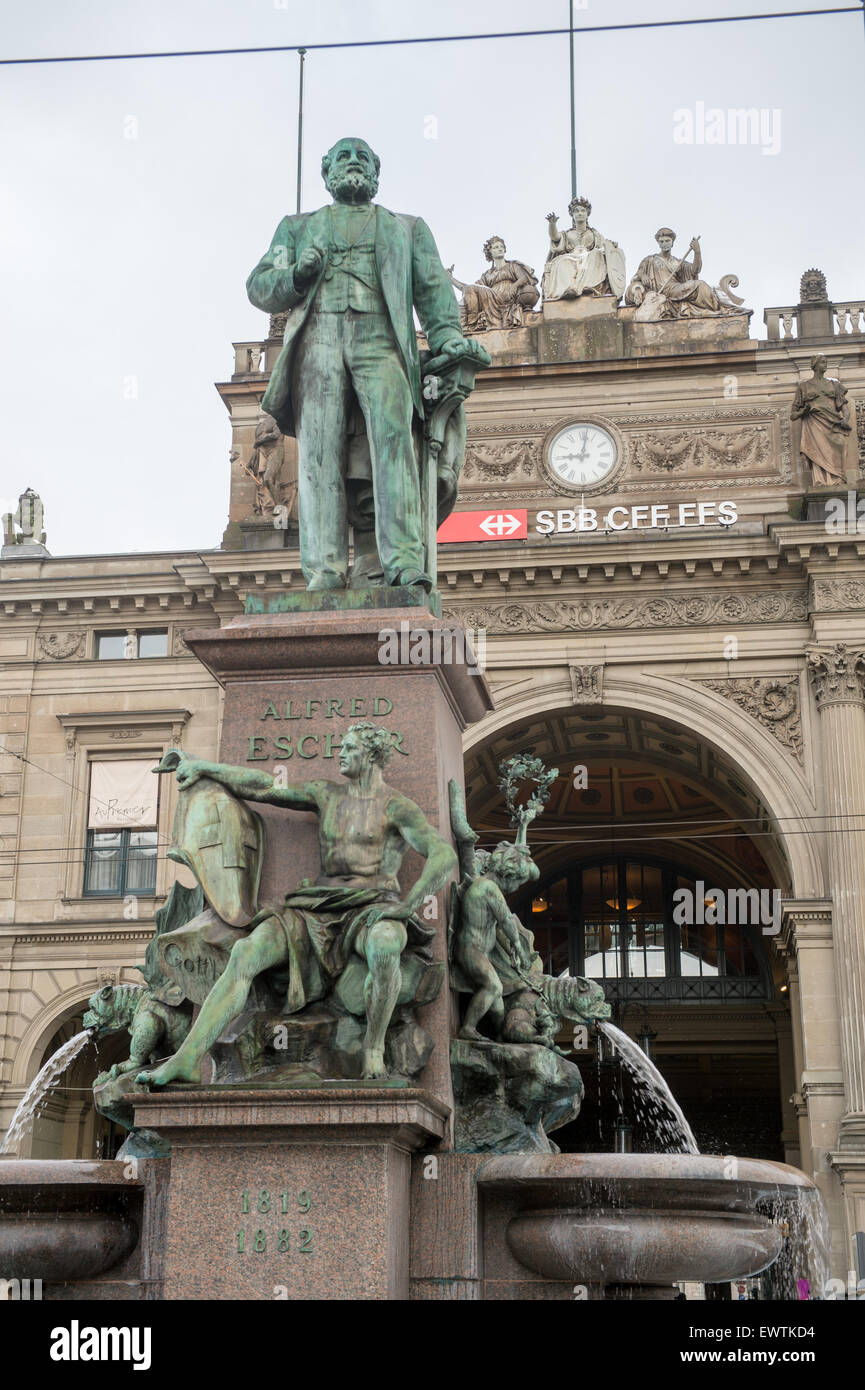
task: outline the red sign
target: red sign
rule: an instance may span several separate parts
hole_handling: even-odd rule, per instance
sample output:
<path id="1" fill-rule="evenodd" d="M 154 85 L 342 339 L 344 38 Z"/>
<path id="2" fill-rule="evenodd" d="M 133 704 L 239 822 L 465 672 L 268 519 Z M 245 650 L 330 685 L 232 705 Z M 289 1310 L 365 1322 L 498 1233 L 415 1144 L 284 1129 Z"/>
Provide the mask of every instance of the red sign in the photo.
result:
<path id="1" fill-rule="evenodd" d="M 439 543 L 498 540 L 514 540 L 527 538 L 527 511 L 522 509 L 499 511 L 471 511 L 453 512 L 438 530 L 437 539 Z"/>

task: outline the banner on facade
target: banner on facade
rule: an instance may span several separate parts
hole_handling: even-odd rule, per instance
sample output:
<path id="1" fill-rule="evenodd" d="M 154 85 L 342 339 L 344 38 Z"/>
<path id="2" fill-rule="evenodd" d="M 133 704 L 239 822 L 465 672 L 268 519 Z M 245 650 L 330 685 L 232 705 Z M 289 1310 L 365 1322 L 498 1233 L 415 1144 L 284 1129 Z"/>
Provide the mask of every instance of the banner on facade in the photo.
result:
<path id="1" fill-rule="evenodd" d="M 158 778 L 152 773 L 153 759 L 143 760 L 92 761 L 90 765 L 90 791 L 88 828 L 100 830 L 131 828 L 154 828 L 157 823 Z"/>

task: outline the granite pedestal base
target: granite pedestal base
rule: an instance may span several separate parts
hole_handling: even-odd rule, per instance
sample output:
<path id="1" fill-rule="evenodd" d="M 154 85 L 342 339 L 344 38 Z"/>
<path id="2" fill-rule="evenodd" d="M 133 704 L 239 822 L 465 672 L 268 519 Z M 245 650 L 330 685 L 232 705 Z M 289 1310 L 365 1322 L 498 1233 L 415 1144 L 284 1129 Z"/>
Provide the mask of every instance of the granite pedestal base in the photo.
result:
<path id="1" fill-rule="evenodd" d="M 401 1300 L 409 1297 L 409 1195 L 411 1154 L 421 1146 L 440 1141 L 446 1130 L 448 1108 L 424 1090 L 373 1085 L 281 1091 L 253 1091 L 220 1087 L 179 1089 L 136 1097 L 136 1125 L 158 1130 L 172 1146 L 165 1221 L 163 1298 L 169 1300 Z"/>
<path id="2" fill-rule="evenodd" d="M 383 610 L 307 611 L 243 615 L 219 629 L 186 632 L 186 644 L 226 689 L 219 760 L 302 782 L 323 779 L 342 782 L 337 756 L 343 735 L 355 723 L 366 719 L 393 732 L 396 749 L 385 770 L 386 782 L 415 801 L 433 826 L 450 842 L 448 781 L 463 778 L 462 733 L 466 726 L 482 718 L 493 705 L 489 690 L 458 630 L 454 630 L 421 606 Z M 321 870 L 318 821 L 314 814 L 259 804 L 255 807 L 265 824 L 267 845 L 258 904 L 280 908 L 287 894 L 306 878 L 315 881 Z M 432 1051 L 418 1083 L 451 1109 L 452 1095 L 448 1053 L 450 1004 L 446 968 L 446 888 L 423 906 L 422 916 L 436 930 L 430 954 L 441 965 L 442 986 L 429 1001 L 416 1005 L 416 1020 L 433 1042 Z M 406 892 L 422 870 L 423 861 L 412 851 L 405 858 L 399 881 Z M 302 593 L 302 601 L 318 600 L 321 595 Z"/>

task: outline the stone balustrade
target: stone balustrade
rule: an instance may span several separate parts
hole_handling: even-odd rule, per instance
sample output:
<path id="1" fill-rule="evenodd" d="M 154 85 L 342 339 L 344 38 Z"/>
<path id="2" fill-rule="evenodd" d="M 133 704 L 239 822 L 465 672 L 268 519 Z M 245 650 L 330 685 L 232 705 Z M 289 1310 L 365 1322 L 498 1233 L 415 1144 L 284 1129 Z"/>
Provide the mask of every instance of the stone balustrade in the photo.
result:
<path id="1" fill-rule="evenodd" d="M 814 303 L 766 308 L 763 316 L 769 341 L 776 341 L 791 338 L 805 338 L 819 336 L 848 336 L 865 337 L 865 300 L 850 300 L 836 303 Z"/>
<path id="2" fill-rule="evenodd" d="M 237 342 L 233 344 L 235 356 L 233 378 L 265 375 L 271 372 L 282 347 L 282 337 L 256 341 Z"/>

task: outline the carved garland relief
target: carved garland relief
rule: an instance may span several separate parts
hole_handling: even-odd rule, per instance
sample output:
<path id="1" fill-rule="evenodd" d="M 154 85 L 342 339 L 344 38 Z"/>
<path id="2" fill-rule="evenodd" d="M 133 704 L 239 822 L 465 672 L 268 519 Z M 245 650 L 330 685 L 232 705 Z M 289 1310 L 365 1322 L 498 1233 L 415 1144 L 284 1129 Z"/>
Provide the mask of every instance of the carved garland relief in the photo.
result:
<path id="1" fill-rule="evenodd" d="M 724 590 L 706 590 L 695 593 L 643 599 L 586 599 L 576 601 L 500 602 L 481 606 L 447 607 L 442 615 L 447 621 L 484 629 L 489 633 L 583 630 L 595 628 L 690 627 L 714 624 L 800 622 L 808 616 L 805 589 L 777 588 L 743 595 Z"/>
<path id="2" fill-rule="evenodd" d="M 85 656 L 85 645 L 86 633 L 82 631 L 57 631 L 38 634 L 38 643 L 40 652 L 44 657 L 54 660 L 63 660 Z"/>
<path id="3" fill-rule="evenodd" d="M 783 412 L 769 412 L 762 406 L 685 412 L 662 412 L 627 416 L 610 413 L 607 418 L 624 435 L 626 462 L 615 490 L 642 493 L 662 492 L 671 477 L 690 481 L 694 487 L 716 486 L 720 478 L 733 477 L 740 486 L 755 486 L 792 481 L 790 425 Z M 537 479 L 537 486 L 519 491 L 508 489 L 509 499 L 514 502 L 549 495 L 549 487 L 540 480 L 541 441 L 562 417 L 469 425 L 464 477 L 476 501 L 499 499 L 498 491 L 474 492 L 482 483 L 518 482 L 525 478 Z M 865 440 L 865 401 L 856 404 L 861 439 Z"/>

